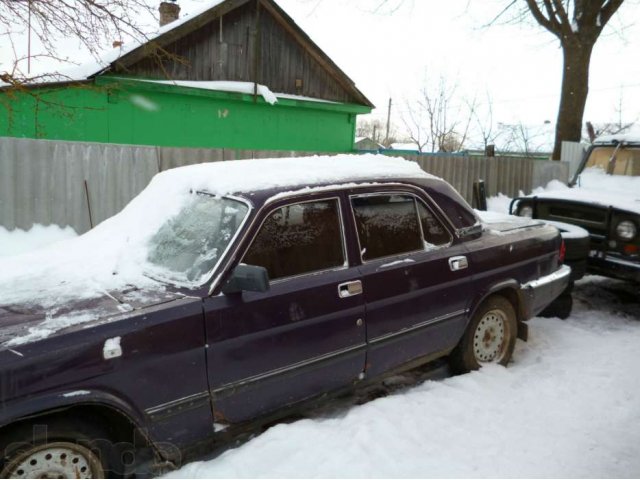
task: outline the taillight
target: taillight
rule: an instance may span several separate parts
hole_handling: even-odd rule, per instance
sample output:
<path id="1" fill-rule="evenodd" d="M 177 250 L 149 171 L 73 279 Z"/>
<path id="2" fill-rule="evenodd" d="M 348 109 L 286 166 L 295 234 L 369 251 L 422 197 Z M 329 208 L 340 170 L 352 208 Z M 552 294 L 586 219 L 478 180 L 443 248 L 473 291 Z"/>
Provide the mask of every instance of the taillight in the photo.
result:
<path id="1" fill-rule="evenodd" d="M 566 248 L 564 240 L 562 238 L 559 253 L 559 261 L 561 264 L 564 263 L 566 252 Z"/>

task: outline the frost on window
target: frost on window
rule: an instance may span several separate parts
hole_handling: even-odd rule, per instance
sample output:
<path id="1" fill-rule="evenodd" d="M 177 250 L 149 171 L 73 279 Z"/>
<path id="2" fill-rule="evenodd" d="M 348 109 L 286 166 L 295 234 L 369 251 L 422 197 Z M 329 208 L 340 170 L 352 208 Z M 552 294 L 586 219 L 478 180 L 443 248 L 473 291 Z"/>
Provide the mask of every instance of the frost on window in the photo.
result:
<path id="1" fill-rule="evenodd" d="M 338 205 L 337 200 L 329 200 L 291 205 L 279 209 L 272 213 L 264 222 L 252 245 L 242 261 L 243 263 L 265 267 L 268 271 L 270 280 L 343 266 L 345 262 L 343 248 Z"/>
<path id="2" fill-rule="evenodd" d="M 242 223 L 248 212 L 248 207 L 239 201 L 226 198 L 219 198 L 204 194 L 196 194 L 192 200 L 176 215 L 163 224 L 156 234 L 150 239 L 147 259 L 151 266 L 152 272 L 178 283 L 189 284 L 202 283 L 214 268 Z"/>
<path id="3" fill-rule="evenodd" d="M 442 224 L 427 207 L 420 202 L 417 202 L 418 206 L 418 211 L 420 218 L 424 239 L 424 243 L 425 249 L 432 249 L 447 244 L 452 240 L 449 234 Z"/>
<path id="4" fill-rule="evenodd" d="M 408 195 L 375 195 L 352 198 L 352 203 L 361 247 L 364 251 L 362 260 L 369 260 L 414 251 L 423 250 L 423 245 L 414 198 Z"/>

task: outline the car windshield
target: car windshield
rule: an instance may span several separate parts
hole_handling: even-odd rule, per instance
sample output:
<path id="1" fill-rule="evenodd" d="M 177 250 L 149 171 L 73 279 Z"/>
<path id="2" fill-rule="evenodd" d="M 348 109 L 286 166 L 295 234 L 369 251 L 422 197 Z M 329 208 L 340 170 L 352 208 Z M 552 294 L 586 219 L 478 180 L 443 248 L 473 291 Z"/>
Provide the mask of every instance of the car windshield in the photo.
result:
<path id="1" fill-rule="evenodd" d="M 607 173 L 614 175 L 629 176 L 640 176 L 640 148 L 625 147 L 621 145 L 619 146 L 605 146 L 595 148 L 591 153 L 585 165 L 585 170 L 591 168 L 597 168 L 603 170 Z"/>
<path id="2" fill-rule="evenodd" d="M 198 193 L 186 204 L 178 214 L 166 221 L 149 241 L 147 259 L 149 266 L 148 273 L 177 284 L 190 286 L 202 284 L 214 270 L 232 240 L 236 235 L 250 210 L 246 204 L 234 199 Z"/>

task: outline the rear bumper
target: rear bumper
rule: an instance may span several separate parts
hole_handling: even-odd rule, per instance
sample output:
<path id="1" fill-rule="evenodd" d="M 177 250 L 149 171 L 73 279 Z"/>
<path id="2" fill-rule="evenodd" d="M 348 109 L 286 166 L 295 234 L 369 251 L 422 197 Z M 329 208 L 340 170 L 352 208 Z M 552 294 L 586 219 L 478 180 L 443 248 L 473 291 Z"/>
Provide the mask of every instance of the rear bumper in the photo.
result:
<path id="1" fill-rule="evenodd" d="M 587 269 L 589 273 L 596 274 L 619 279 L 640 282 L 640 262 L 635 262 L 608 254 L 603 257 L 595 256 L 588 257 Z"/>
<path id="2" fill-rule="evenodd" d="M 525 320 L 534 317 L 557 298 L 566 288 L 569 284 L 571 275 L 571 267 L 564 265 L 560 268 L 551 274 L 539 278 L 533 281 L 521 285 L 522 312 Z"/>

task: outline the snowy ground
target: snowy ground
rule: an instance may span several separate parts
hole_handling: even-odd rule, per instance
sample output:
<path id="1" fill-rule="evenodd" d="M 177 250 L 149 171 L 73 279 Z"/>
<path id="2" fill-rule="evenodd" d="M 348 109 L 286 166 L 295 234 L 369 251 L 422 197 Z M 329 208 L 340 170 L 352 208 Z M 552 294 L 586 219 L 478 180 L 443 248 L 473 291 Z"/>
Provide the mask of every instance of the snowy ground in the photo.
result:
<path id="1" fill-rule="evenodd" d="M 35 250 L 55 243 L 62 240 L 74 237 L 78 234 L 70 227 L 62 228 L 56 225 L 45 226 L 41 225 L 35 225 L 28 231 L 17 229 L 9 231 L 0 225 L 0 257 L 11 256 Z"/>
<path id="2" fill-rule="evenodd" d="M 278 424 L 238 447 L 229 449 L 215 458 L 189 464 L 168 476 L 198 478 L 223 477 L 640 477 L 640 375 L 640 295 L 636 286 L 599 277 L 587 277 L 576 285 L 574 314 L 566 321 L 538 318 L 530 321 L 530 342 L 518 342 L 513 361 L 508 368 L 494 367 L 451 378 L 445 368 L 420 371 L 391 379 L 392 393 L 364 402 L 364 398 L 378 396 L 381 389 L 365 391 L 308 413 L 305 419 Z M 31 234 L 0 232 L 0 254 L 8 252 L 11 245 L 41 245 L 47 235 L 37 227 Z M 53 228 L 51 241 L 57 238 Z"/>
<path id="3" fill-rule="evenodd" d="M 530 340 L 526 343 L 519 341 L 509 368 L 491 367 L 470 374 L 425 382 L 360 405 L 342 405 L 289 424 L 279 424 L 241 446 L 208 461 L 191 463 L 169 476 L 193 478 L 222 477 L 634 477 L 640 476 L 640 375 L 640 300 L 636 286 L 597 277 L 587 277 L 576 286 L 574 314 L 566 321 L 538 318 L 530 321 Z"/>

